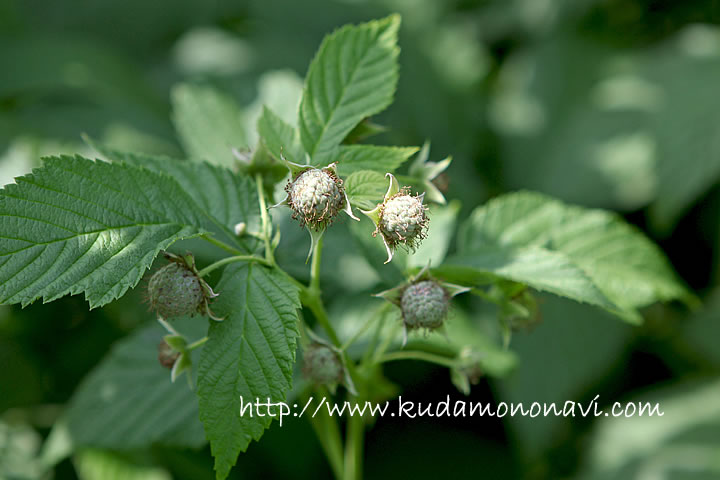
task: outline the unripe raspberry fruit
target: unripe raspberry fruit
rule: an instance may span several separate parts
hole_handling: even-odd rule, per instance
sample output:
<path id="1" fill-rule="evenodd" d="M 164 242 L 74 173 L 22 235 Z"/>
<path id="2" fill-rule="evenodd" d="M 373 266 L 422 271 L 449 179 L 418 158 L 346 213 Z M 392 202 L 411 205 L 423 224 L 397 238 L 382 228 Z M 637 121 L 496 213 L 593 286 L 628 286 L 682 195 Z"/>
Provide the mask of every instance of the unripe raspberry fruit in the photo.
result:
<path id="1" fill-rule="evenodd" d="M 163 318 L 173 318 L 193 314 L 199 311 L 203 303 L 204 295 L 200 278 L 190 269 L 181 263 L 171 262 L 156 272 L 151 278 L 148 284 L 148 297 L 150 308 Z"/>
<path id="2" fill-rule="evenodd" d="M 293 218 L 299 219 L 301 226 L 307 226 L 314 230 L 320 230 L 329 225 L 345 205 L 345 197 L 342 182 L 331 169 L 324 169 L 310 168 L 297 175 L 293 181 L 289 182 L 285 189 L 288 195 L 287 201 L 293 212 Z"/>
<path id="3" fill-rule="evenodd" d="M 410 285 L 405 288 L 402 294 L 400 304 L 404 323 L 408 329 L 424 328 L 429 330 L 433 330 L 442 326 L 447 316 L 449 305 L 449 296 L 445 289 L 437 283 L 431 280 L 425 280 Z"/>
<path id="4" fill-rule="evenodd" d="M 344 377 L 344 369 L 341 358 L 338 353 L 328 346 L 321 343 L 313 343 L 305 349 L 303 356 L 303 372 L 305 377 L 316 383 L 324 384 L 340 383 Z"/>
<path id="5" fill-rule="evenodd" d="M 422 196 L 413 196 L 408 194 L 405 188 L 387 200 L 380 209 L 377 229 L 391 248 L 401 244 L 413 249 L 426 235 L 428 219 Z"/>

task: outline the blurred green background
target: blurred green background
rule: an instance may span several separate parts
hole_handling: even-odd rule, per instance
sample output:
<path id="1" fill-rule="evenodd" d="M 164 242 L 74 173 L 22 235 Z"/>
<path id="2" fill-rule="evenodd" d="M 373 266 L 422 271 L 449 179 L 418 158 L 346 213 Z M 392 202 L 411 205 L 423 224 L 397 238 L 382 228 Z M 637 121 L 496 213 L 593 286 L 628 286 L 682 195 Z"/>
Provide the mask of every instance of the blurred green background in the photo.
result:
<path id="1" fill-rule="evenodd" d="M 591 400 L 598 394 L 600 404 L 639 399 L 661 402 L 665 417 L 616 419 L 505 418 L 378 420 L 367 435 L 366 478 L 693 479 L 720 479 L 720 295 L 717 291 L 720 262 L 720 0 L 307 0 L 222 1 L 0 0 L 0 185 L 30 171 L 44 154 L 93 153 L 80 139 L 82 132 L 120 149 L 183 156 L 171 119 L 170 90 L 181 81 L 216 85 L 252 113 L 264 100 L 292 111 L 292 98 L 323 35 L 344 24 L 401 12 L 401 78 L 394 106 L 373 120 L 391 128 L 375 142 L 410 146 L 432 140 L 432 160 L 453 155 L 446 197 L 462 201 L 461 217 L 495 194 L 523 188 L 545 192 L 576 204 L 617 210 L 661 245 L 678 272 L 705 302 L 697 313 L 674 304 L 647 308 L 643 327 L 629 327 L 601 312 L 554 297 L 541 296 L 542 323 L 514 336 L 511 345 L 520 363 L 506 379 L 480 380 L 467 400 L 487 402 Z M 45 472 L 40 457 L 41 444 L 82 379 L 110 351 L 111 345 L 151 319 L 137 289 L 121 301 L 91 312 L 79 296 L 25 308 L 0 306 L 0 479 L 69 478 L 115 478 L 213 479 L 209 448 L 182 449 L 160 446 L 140 451 L 85 451 Z M 231 478 L 331 478 L 310 426 L 300 420 L 273 427 L 239 459 Z M 425 402 L 460 397 L 443 369 L 414 362 L 389 363 L 386 376 L 402 388 L 404 397 Z M 483 306 L 462 298 L 462 307 L 483 317 Z M 371 290 L 389 279 L 370 278 L 359 290 Z M 343 299 L 337 299 L 330 309 L 343 310 Z"/>

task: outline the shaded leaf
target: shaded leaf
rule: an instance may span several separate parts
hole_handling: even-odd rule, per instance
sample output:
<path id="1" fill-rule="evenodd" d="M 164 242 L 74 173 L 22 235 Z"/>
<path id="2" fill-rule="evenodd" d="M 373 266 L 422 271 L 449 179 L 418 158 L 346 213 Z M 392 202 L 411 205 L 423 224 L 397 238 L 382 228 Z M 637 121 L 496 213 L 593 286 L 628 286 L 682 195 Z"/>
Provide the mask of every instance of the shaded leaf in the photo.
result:
<path id="1" fill-rule="evenodd" d="M 234 100 L 227 95 L 211 87 L 186 84 L 182 84 L 174 88 L 172 93 L 173 113 L 173 120 L 183 145 L 188 155 L 192 158 L 204 160 L 217 165 L 232 166 L 236 161 L 232 152 L 232 148 L 241 149 L 248 147 L 242 113 Z"/>
<path id="2" fill-rule="evenodd" d="M 212 324 L 209 331 L 209 341 L 205 344 L 198 368 L 198 394 L 200 402 L 200 416 L 215 459 L 215 469 L 218 480 L 226 478 L 240 453 L 246 449 L 251 441 L 259 439 L 272 420 L 270 416 L 241 415 L 241 402 L 270 401 L 284 401 L 291 386 L 295 356 L 299 300 L 297 288 L 280 272 L 252 264 L 235 264 L 226 268 L 216 290 L 220 294 L 212 308 L 217 315 L 225 317 L 224 321 Z"/>
<path id="3" fill-rule="evenodd" d="M 169 370 L 161 366 L 158 360 L 158 346 L 167 332 L 157 322 L 153 322 L 117 343 L 108 355 L 87 377 L 72 397 L 64 420 L 73 447 L 88 446 L 115 449 L 129 449 L 144 448 L 156 443 L 174 446 L 198 447 L 205 444 L 205 437 L 198 415 L 198 402 L 195 394 L 184 380 L 171 383 Z M 207 320 L 203 318 L 177 319 L 173 324 L 192 341 L 202 336 L 207 326 Z"/>
<path id="4" fill-rule="evenodd" d="M 480 278 L 489 273 L 579 301 L 595 304 L 632 322 L 640 319 L 636 309 L 654 302 L 678 298 L 687 299 L 690 295 L 677 278 L 661 251 L 639 231 L 609 212 L 574 207 L 542 195 L 528 192 L 520 192 L 499 197 L 478 208 L 462 228 L 459 238 L 459 255 L 447 262 L 455 271 L 476 272 Z"/>

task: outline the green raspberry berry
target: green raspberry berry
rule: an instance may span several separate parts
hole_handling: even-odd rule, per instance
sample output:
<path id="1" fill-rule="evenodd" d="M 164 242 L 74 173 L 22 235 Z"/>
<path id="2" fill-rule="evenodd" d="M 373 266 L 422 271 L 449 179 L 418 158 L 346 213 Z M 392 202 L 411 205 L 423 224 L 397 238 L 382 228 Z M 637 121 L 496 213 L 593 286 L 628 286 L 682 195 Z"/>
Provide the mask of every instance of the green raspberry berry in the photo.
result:
<path id="1" fill-rule="evenodd" d="M 408 194 L 405 188 L 387 200 L 380 210 L 377 228 L 391 249 L 401 244 L 413 250 L 426 235 L 428 219 L 422 196 L 413 196 Z"/>
<path id="2" fill-rule="evenodd" d="M 148 284 L 148 297 L 150 308 L 163 318 L 173 318 L 193 314 L 199 311 L 204 299 L 204 293 L 200 278 L 190 269 L 178 262 L 172 262 L 157 271 L 151 278 Z"/>
<path id="3" fill-rule="evenodd" d="M 400 299 L 400 304 L 403 317 L 403 321 L 408 329 L 424 328 L 429 330 L 433 330 L 441 326 L 446 319 L 449 307 L 449 295 L 439 284 L 431 280 L 425 280 L 410 285 L 405 288 Z"/>
<path id="4" fill-rule="evenodd" d="M 345 197 L 342 180 L 337 177 L 331 169 L 324 169 L 310 168 L 298 174 L 293 181 L 289 182 L 285 189 L 288 195 L 287 201 L 293 212 L 293 218 L 298 219 L 302 227 L 306 225 L 313 230 L 321 230 L 330 224 L 345 205 Z"/>
<path id="5" fill-rule="evenodd" d="M 344 369 L 341 358 L 337 352 L 328 346 L 321 343 L 313 343 L 306 348 L 303 355 L 303 372 L 305 377 L 318 384 L 330 384 L 342 382 L 344 375 Z"/>

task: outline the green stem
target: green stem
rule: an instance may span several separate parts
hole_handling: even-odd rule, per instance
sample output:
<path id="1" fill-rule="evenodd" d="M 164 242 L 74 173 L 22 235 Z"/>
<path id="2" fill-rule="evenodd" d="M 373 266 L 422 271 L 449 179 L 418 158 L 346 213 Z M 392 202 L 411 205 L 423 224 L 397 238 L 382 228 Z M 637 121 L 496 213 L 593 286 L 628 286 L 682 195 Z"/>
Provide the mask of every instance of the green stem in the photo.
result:
<path id="1" fill-rule="evenodd" d="M 342 345 L 341 350 L 346 350 L 363 334 L 368 330 L 375 321 L 380 321 L 383 317 L 385 311 L 391 304 L 385 302 L 380 306 L 376 310 L 352 336 Z"/>
<path id="2" fill-rule="evenodd" d="M 378 363 L 383 363 L 391 361 L 404 360 L 419 360 L 437 364 L 450 368 L 454 367 L 458 364 L 454 359 L 422 351 L 397 351 L 384 354 L 378 359 Z"/>
<path id="3" fill-rule="evenodd" d="M 332 343 L 339 348 L 341 347 L 341 342 L 330 322 L 328 315 L 319 296 L 312 295 L 308 297 L 307 295 L 304 303 L 308 307 L 327 334 Z"/>
<path id="4" fill-rule="evenodd" d="M 347 422 L 344 473 L 343 480 L 362 480 L 362 471 L 364 439 L 364 421 L 362 416 L 350 414 Z"/>
<path id="5" fill-rule="evenodd" d="M 309 287 L 310 291 L 314 293 L 320 294 L 320 270 L 322 253 L 323 245 L 323 236 L 319 237 L 314 247 L 312 255 L 311 273 L 311 277 Z"/>
<path id="6" fill-rule="evenodd" d="M 383 341 L 380 345 L 373 353 L 373 363 L 379 363 L 380 359 L 393 342 L 400 329 L 404 327 L 401 324 L 393 322 L 391 324 L 391 328 L 390 332 Z"/>
<path id="7" fill-rule="evenodd" d="M 187 351 L 188 350 L 193 350 L 203 345 L 209 340 L 209 336 L 206 336 L 186 346 Z"/>
<path id="8" fill-rule="evenodd" d="M 268 264 L 275 266 L 274 252 L 272 248 L 271 239 L 270 223 L 263 186 L 263 180 L 261 174 L 256 174 L 256 182 L 258 194 L 262 225 L 262 234 L 265 245 L 265 256 Z"/>
<path id="9" fill-rule="evenodd" d="M 344 465 L 343 462 L 343 447 L 339 427 L 335 418 L 330 416 L 326 412 L 322 412 L 318 415 L 311 415 L 308 417 L 318 440 L 327 458 L 335 478 L 339 480 L 343 478 Z M 303 402 L 307 403 L 309 397 L 305 397 Z M 322 392 L 318 396 L 323 397 Z"/>
<path id="10" fill-rule="evenodd" d="M 201 236 L 201 238 L 214 245 L 234 255 L 241 255 L 244 253 L 239 250 L 215 238 L 208 234 L 206 234 Z"/>
<path id="11" fill-rule="evenodd" d="M 252 262 L 252 261 L 260 263 L 267 266 L 272 266 L 266 259 L 252 255 L 236 255 L 238 256 L 227 257 L 211 264 L 198 272 L 198 276 L 202 277 L 208 274 L 218 268 L 227 264 L 235 262 L 243 261 Z"/>

